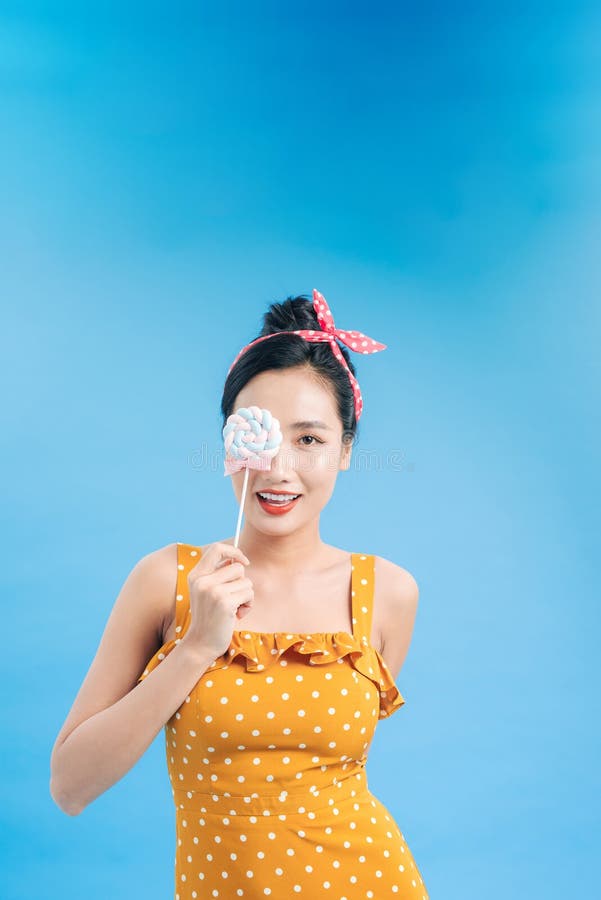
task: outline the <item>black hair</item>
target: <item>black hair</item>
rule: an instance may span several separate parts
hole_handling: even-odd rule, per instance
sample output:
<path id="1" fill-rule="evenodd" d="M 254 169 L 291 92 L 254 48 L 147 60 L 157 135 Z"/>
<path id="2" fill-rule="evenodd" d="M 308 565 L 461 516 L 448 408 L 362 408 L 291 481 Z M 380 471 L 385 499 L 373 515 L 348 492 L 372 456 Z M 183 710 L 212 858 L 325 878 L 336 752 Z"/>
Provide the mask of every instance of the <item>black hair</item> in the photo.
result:
<path id="1" fill-rule="evenodd" d="M 356 440 L 358 428 L 355 411 L 353 390 L 346 370 L 334 354 L 328 341 L 309 342 L 299 335 L 277 334 L 268 340 L 259 342 L 245 351 L 235 364 L 225 381 L 221 404 L 221 411 L 224 427 L 228 417 L 234 411 L 233 406 L 238 394 L 253 377 L 264 371 L 297 367 L 307 367 L 335 396 L 343 434 L 343 444 Z M 263 317 L 263 323 L 259 337 L 283 331 L 308 330 L 322 330 L 311 300 L 303 294 L 295 297 L 289 296 L 283 303 L 273 302 Z M 352 375 L 356 374 L 348 350 L 339 343 L 339 347 Z"/>

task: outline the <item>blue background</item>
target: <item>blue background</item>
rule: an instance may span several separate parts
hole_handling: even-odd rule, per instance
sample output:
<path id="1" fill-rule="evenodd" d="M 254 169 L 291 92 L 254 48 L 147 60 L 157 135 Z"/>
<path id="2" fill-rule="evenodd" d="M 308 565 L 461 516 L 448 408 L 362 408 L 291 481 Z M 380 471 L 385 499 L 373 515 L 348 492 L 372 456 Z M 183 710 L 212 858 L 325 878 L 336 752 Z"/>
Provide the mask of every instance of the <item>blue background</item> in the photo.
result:
<path id="1" fill-rule="evenodd" d="M 342 473 L 322 520 L 323 540 L 354 551 L 379 553 L 410 570 L 421 588 L 412 647 L 397 682 L 407 702 L 389 722 L 380 722 L 368 764 L 370 786 L 396 816 L 434 900 L 592 897 L 598 890 L 599 789 L 599 441 L 601 20 L 594 3 L 304 3 L 102 3 L 55 3 L 3 3 L 0 15 L 0 245 L 2 257 L 3 519 L 5 623 L 2 841 L 4 898 L 157 898 L 172 897 L 176 834 L 161 733 L 133 770 L 78 817 L 64 816 L 48 794 L 51 747 L 87 670 L 118 591 L 139 557 L 171 541 L 204 543 L 234 535 L 237 509 L 230 482 L 222 474 L 219 403 L 227 368 L 240 348 L 255 336 L 268 303 L 317 288 L 326 296 L 339 327 L 356 328 L 389 345 L 373 357 L 354 356 L 365 405 L 358 448 L 378 454 L 385 464 Z"/>

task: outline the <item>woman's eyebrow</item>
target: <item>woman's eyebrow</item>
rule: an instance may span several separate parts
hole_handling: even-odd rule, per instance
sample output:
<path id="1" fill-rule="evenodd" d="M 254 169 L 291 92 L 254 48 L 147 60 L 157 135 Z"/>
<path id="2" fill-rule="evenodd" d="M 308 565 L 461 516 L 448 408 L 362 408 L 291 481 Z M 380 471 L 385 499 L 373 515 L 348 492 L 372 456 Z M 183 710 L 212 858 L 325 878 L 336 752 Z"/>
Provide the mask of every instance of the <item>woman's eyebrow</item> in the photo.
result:
<path id="1" fill-rule="evenodd" d="M 301 428 L 317 428 L 327 430 L 333 430 L 327 424 L 319 420 L 305 420 L 291 423 L 290 427 L 294 429 Z"/>

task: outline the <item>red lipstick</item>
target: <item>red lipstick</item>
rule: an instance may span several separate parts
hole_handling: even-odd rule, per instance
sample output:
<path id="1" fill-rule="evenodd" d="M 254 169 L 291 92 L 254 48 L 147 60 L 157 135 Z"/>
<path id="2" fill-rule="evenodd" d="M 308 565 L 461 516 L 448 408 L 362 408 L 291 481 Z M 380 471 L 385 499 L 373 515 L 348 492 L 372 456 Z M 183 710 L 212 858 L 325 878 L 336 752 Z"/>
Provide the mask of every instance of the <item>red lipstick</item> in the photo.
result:
<path id="1" fill-rule="evenodd" d="M 300 499 L 302 495 L 298 495 L 293 499 L 288 502 L 277 501 L 262 497 L 259 492 L 256 492 L 256 497 L 261 508 L 267 513 L 271 515 L 282 515 L 290 511 L 297 503 Z M 293 492 L 278 490 L 269 490 L 260 493 L 270 495 L 274 495 L 292 496 Z"/>

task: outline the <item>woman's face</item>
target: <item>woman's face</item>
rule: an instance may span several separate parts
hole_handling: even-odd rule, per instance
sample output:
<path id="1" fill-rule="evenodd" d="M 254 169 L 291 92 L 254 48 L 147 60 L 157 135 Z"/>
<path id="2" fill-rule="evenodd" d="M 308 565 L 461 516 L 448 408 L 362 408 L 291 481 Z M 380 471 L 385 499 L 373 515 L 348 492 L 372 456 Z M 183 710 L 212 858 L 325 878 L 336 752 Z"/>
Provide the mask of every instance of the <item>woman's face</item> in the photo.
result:
<path id="1" fill-rule="evenodd" d="M 327 503 L 333 491 L 339 471 L 349 468 L 352 445 L 342 443 L 343 430 L 332 392 L 303 366 L 289 369 L 266 371 L 256 376 L 239 392 L 234 405 L 234 411 L 240 407 L 256 406 L 270 411 L 280 424 L 282 439 L 278 453 L 272 458 L 270 470 L 263 471 L 249 468 L 244 513 L 246 520 L 259 529 L 280 533 L 291 528 L 295 529 L 318 516 Z M 287 512 L 277 515 L 266 511 L 259 501 L 256 493 L 270 490 L 302 495 Z M 231 476 L 236 497 L 240 504 L 244 479 L 244 469 Z"/>

